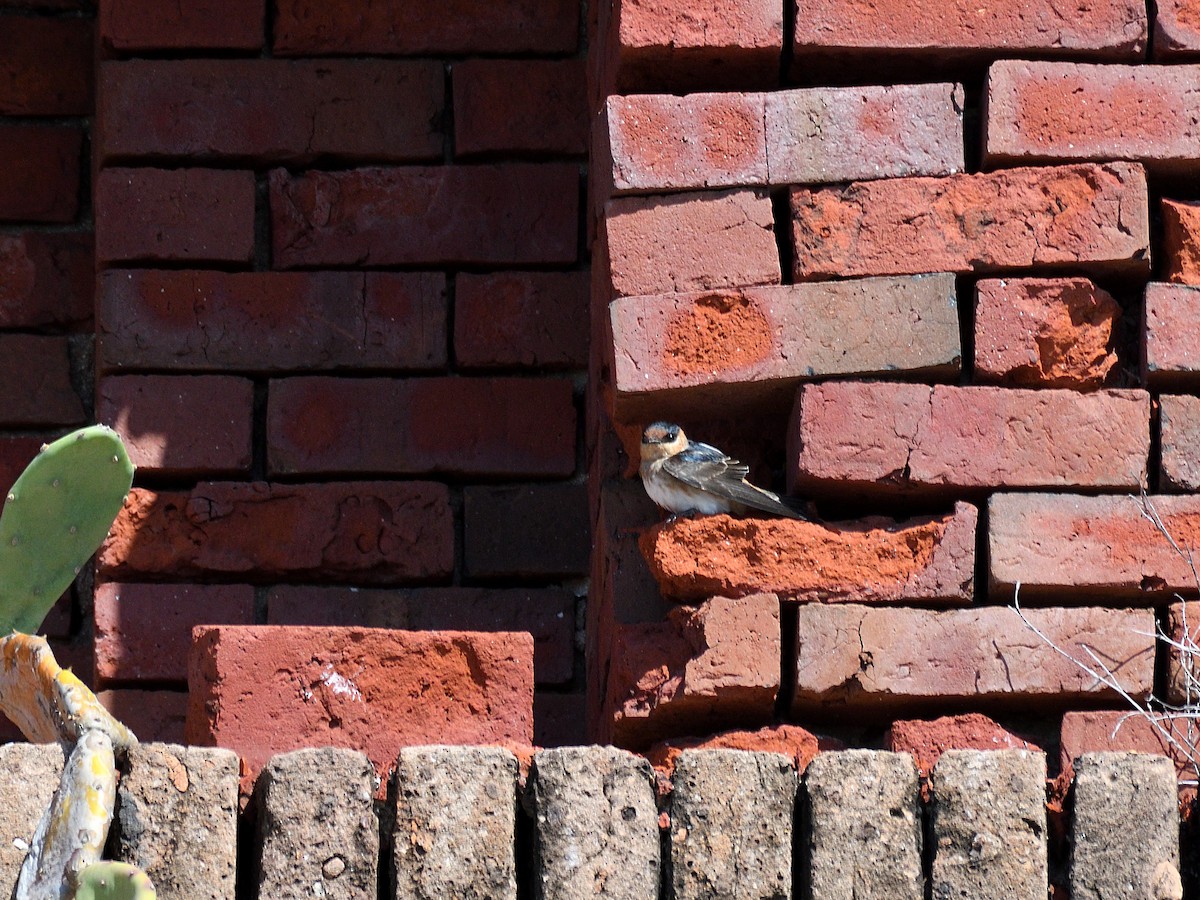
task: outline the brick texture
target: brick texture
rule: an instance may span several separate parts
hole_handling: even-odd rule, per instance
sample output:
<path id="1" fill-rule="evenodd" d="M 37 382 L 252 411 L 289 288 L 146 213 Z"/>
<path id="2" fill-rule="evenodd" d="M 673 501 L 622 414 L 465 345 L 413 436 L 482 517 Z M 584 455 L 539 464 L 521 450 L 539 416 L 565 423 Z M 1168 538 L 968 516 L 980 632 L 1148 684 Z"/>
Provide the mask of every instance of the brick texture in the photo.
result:
<path id="1" fill-rule="evenodd" d="M 180 691 L 160 690 L 119 689 L 99 691 L 97 695 L 101 702 L 111 713 L 136 734 L 141 742 L 160 742 L 181 744 L 185 741 L 184 728 L 188 699 L 187 693 Z"/>
<path id="2" fill-rule="evenodd" d="M 14 125 L 0 124 L 0 221 L 21 221 L 45 223 L 69 223 L 75 218 L 79 204 L 80 165 L 83 133 L 80 128 L 70 125 Z"/>
<path id="3" fill-rule="evenodd" d="M 1200 492 L 1200 397 L 1185 395 L 1164 395 L 1159 396 L 1160 450 L 1159 489 L 1165 492 Z"/>
<path id="4" fill-rule="evenodd" d="M 1200 18 L 1190 0 L 1160 0 L 1156 4 L 1154 21 L 1153 56 L 1154 60 L 1200 59 Z"/>
<path id="5" fill-rule="evenodd" d="M 0 115 L 17 116 L 78 116 L 90 114 L 92 97 L 92 45 L 94 37 L 94 23 L 84 18 L 25 17 L 6 15 L 0 18 L 0 27 L 6 38 L 0 49 Z"/>
<path id="6" fill-rule="evenodd" d="M 1200 203 L 1163 200 L 1162 205 L 1163 237 L 1163 265 L 1165 281 L 1200 286 Z"/>
<path id="7" fill-rule="evenodd" d="M 0 425 L 11 427 L 37 427 L 70 426 L 82 424 L 85 416 L 81 399 L 70 379 L 70 358 L 67 339 L 11 333 L 0 335 Z"/>
<path id="8" fill-rule="evenodd" d="M 580 60 L 526 60 L 470 59 L 452 66 L 455 155 L 461 158 L 496 152 L 531 154 L 584 155 L 588 145 L 588 123 L 584 66 Z"/>
<path id="9" fill-rule="evenodd" d="M 1173 760 L 1179 777 L 1195 778 L 1194 768 L 1178 749 L 1173 748 L 1166 737 L 1149 721 L 1141 716 L 1131 715 L 1126 710 L 1095 710 L 1065 713 L 1061 723 L 1059 764 L 1063 773 L 1073 773 L 1075 761 L 1085 753 L 1102 753 L 1133 752 L 1165 756 Z M 1182 723 L 1177 726 L 1163 720 L 1162 725 L 1166 732 L 1181 740 L 1188 740 Z"/>
<path id="10" fill-rule="evenodd" d="M 980 713 L 970 713 L 961 715 L 939 717 L 933 720 L 901 719 L 892 723 L 884 737 L 884 748 L 889 751 L 911 753 L 922 778 L 927 778 L 943 753 L 948 750 L 978 750 L 982 751 L 1019 749 L 1038 752 L 1042 748 L 1008 730 L 992 719 Z"/>
<path id="11" fill-rule="evenodd" d="M 586 485 L 554 483 L 511 486 L 476 486 L 463 489 L 464 573 L 472 579 L 522 578 L 547 578 L 587 574 L 591 547 Z"/>
<path id="12" fill-rule="evenodd" d="M 1188 286 L 1151 283 L 1146 286 L 1143 307 L 1144 318 L 1141 339 L 1142 375 L 1151 388 L 1188 388 L 1200 383 L 1200 328 L 1197 324 L 1197 314 L 1200 310 L 1200 288 Z"/>
<path id="13" fill-rule="evenodd" d="M 229 50 L 258 51 L 264 44 L 265 0 L 189 0 L 166 7 L 153 0 L 103 0 L 98 9 L 100 36 L 104 46 L 112 51 L 124 53 L 157 50 Z"/>
<path id="14" fill-rule="evenodd" d="M 588 297 L 588 272 L 499 272 L 480 275 L 464 273 L 457 275 L 454 312 L 454 353 L 457 366 L 469 368 L 582 368 L 586 367 L 589 342 L 587 309 Z"/>
<path id="15" fill-rule="evenodd" d="M 93 251 L 91 234 L 79 232 L 55 232 L 21 231 L 0 236 L 0 328 L 31 328 L 48 327 L 78 330 L 90 329 L 93 316 Z"/>

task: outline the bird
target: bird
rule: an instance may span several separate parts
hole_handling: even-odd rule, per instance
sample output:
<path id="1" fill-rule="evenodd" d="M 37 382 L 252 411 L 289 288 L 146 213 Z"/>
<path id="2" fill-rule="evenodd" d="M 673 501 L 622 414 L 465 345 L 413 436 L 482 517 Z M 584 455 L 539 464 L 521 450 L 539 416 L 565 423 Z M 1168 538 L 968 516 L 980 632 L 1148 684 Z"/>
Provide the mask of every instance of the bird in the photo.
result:
<path id="1" fill-rule="evenodd" d="M 789 501 L 770 491 L 755 486 L 746 481 L 750 469 L 711 445 L 690 441 L 680 426 L 668 422 L 658 421 L 647 426 L 642 433 L 639 472 L 646 492 L 657 505 L 675 516 L 690 513 L 709 515 L 724 513 L 743 514 L 752 510 L 780 517 L 808 520 L 806 516 Z"/>

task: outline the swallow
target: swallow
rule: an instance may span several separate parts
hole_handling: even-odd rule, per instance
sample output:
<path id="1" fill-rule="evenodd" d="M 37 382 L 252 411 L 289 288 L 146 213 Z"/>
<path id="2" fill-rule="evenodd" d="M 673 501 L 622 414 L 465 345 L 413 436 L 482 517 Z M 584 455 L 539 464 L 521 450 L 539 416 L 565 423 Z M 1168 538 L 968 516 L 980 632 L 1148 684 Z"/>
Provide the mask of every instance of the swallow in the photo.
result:
<path id="1" fill-rule="evenodd" d="M 750 469 L 711 445 L 690 441 L 679 426 L 659 420 L 644 429 L 640 449 L 641 462 L 639 470 L 646 492 L 657 505 L 675 515 L 693 512 L 708 515 L 723 513 L 741 514 L 751 510 L 794 519 L 808 519 L 799 510 L 773 492 L 755 486 L 746 481 Z"/>

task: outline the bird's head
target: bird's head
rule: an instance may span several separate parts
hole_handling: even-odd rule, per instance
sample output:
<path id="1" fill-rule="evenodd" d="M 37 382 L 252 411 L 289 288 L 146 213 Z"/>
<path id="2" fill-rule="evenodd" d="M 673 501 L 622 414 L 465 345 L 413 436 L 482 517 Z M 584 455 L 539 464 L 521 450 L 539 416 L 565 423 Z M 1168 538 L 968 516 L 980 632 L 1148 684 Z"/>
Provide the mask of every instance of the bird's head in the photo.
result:
<path id="1" fill-rule="evenodd" d="M 671 456 L 687 448 L 688 440 L 682 428 L 677 425 L 667 422 L 659 421 L 651 424 L 644 429 L 641 442 L 640 452 L 642 460 L 651 461 Z"/>

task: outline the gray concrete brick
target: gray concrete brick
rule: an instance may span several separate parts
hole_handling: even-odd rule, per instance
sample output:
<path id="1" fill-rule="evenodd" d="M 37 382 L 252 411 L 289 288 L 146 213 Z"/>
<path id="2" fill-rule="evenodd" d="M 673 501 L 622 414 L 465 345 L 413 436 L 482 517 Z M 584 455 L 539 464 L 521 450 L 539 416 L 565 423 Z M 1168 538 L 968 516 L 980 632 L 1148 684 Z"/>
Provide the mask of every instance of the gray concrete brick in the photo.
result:
<path id="1" fill-rule="evenodd" d="M 675 765 L 671 804 L 669 897 L 679 900 L 782 900 L 792 897 L 794 810 L 798 784 L 792 760 L 782 754 L 733 750 L 691 750 L 681 753 Z"/>
<path id="2" fill-rule="evenodd" d="M 1176 776 L 1172 762 L 1165 757 L 1138 753 L 1107 752 L 1082 754 L 1075 762 L 1073 833 L 1070 887 L 1072 900 L 1113 900 L 1118 897 L 1154 900 L 1178 900 L 1182 897 Z"/>
<path id="3" fill-rule="evenodd" d="M 134 746 L 128 753 L 128 772 L 121 778 L 115 813 L 115 858 L 135 864 L 149 875 L 161 900 L 232 900 L 235 894 L 239 773 L 239 756 L 227 749 L 191 747 L 157 743 Z"/>
<path id="4" fill-rule="evenodd" d="M 438 900 L 451 897 L 463 900 L 516 900 L 517 893 L 514 845 L 517 802 L 518 762 L 508 750 L 491 747 L 413 747 L 400 751 L 396 774 L 396 807 L 393 856 L 395 870 L 396 900 Z"/>
<path id="5" fill-rule="evenodd" d="M 592 900 L 597 897 L 618 900 L 649 900 L 658 896 L 661 852 L 657 810 L 651 768 L 644 758 L 609 746 L 546 749 L 535 755 L 529 779 L 530 798 L 535 821 L 535 897 L 539 900 Z"/>
<path id="6" fill-rule="evenodd" d="M 910 754 L 860 750 L 821 753 L 810 765 L 805 776 L 807 804 L 806 824 L 811 900 L 923 900 L 921 817 L 919 807 L 917 769 Z"/>
<path id="7" fill-rule="evenodd" d="M 33 834 L 44 811 L 48 806 L 58 786 L 64 762 L 63 750 L 56 744 L 11 743 L 0 745 L 0 810 L 0 896 L 7 898 L 12 895 Z"/>
<path id="8" fill-rule="evenodd" d="M 336 900 L 377 900 L 377 868 L 379 853 L 379 824 L 373 809 L 373 766 L 364 754 L 344 748 L 304 749 L 275 756 L 262 771 L 257 785 L 261 855 L 259 897 L 280 900 L 320 897 Z"/>
<path id="9" fill-rule="evenodd" d="M 1048 883 L 1045 799 L 1046 761 L 1043 753 L 1020 750 L 995 751 L 949 750 L 942 754 L 932 772 L 934 857 L 932 867 L 932 900 L 953 900 L 969 896 L 973 900 L 1046 900 Z"/>

